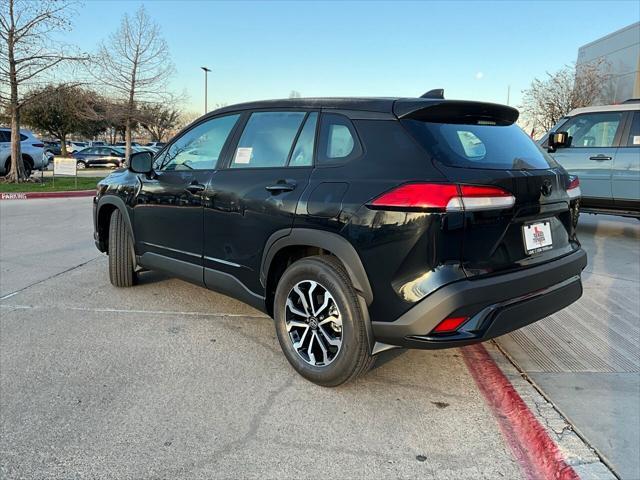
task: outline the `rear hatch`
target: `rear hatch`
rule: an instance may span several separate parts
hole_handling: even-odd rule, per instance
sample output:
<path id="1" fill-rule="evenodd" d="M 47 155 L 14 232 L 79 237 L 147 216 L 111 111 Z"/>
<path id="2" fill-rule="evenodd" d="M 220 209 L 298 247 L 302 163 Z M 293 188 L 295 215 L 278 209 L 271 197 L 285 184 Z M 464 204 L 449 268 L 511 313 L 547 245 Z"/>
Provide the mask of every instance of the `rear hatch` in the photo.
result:
<path id="1" fill-rule="evenodd" d="M 579 248 L 571 219 L 569 194 L 570 178 L 564 169 L 542 150 L 514 123 L 518 112 L 510 107 L 474 102 L 438 101 L 415 106 L 396 113 L 407 130 L 426 150 L 435 166 L 454 184 L 462 185 L 463 197 L 465 185 L 494 187 L 508 202 L 464 204 L 464 235 L 461 261 L 466 275 L 472 277 L 517 269 L 549 261 Z"/>

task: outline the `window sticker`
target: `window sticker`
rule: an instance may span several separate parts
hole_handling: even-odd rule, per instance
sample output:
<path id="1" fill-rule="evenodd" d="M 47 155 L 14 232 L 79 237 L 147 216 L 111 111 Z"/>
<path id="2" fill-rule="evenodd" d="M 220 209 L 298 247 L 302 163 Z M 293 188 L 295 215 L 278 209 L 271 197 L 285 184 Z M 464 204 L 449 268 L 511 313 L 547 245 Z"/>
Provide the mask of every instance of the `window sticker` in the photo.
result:
<path id="1" fill-rule="evenodd" d="M 252 153 L 253 147 L 240 147 L 237 148 L 234 160 L 234 163 L 239 164 L 249 164 L 251 160 Z"/>
<path id="2" fill-rule="evenodd" d="M 640 135 L 634 135 L 633 138 L 633 145 L 640 145 Z"/>

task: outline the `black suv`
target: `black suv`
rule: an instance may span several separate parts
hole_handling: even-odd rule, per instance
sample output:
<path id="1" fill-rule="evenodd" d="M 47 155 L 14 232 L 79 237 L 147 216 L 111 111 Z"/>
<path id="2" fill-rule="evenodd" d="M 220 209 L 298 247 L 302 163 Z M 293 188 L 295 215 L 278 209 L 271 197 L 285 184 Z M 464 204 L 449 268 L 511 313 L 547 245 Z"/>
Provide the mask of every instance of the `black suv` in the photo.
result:
<path id="1" fill-rule="evenodd" d="M 202 117 L 183 130 L 154 157 L 147 151 L 131 155 L 129 169 L 116 171 L 99 183 L 94 203 L 95 242 L 99 250 L 108 253 L 110 281 L 117 287 L 134 286 L 138 272 L 154 268 L 239 299 L 274 317 L 279 342 L 289 362 L 304 377 L 322 386 L 337 386 L 368 370 L 376 353 L 395 347 L 432 349 L 459 346 L 493 338 L 543 318 L 577 300 L 583 294 L 580 276 L 587 259 L 576 237 L 572 217 L 572 203 L 579 195 L 579 185 L 514 124 L 519 111 L 503 105 L 435 98 L 331 98 L 266 101 L 229 106 Z"/>

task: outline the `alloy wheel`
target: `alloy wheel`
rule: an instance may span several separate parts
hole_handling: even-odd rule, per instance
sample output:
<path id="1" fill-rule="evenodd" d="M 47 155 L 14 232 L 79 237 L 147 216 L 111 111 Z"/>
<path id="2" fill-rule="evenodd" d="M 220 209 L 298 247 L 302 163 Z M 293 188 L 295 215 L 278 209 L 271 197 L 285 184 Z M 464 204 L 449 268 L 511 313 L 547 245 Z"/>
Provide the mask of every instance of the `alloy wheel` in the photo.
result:
<path id="1" fill-rule="evenodd" d="M 285 320 L 286 328 L 293 347 L 301 358 L 310 365 L 318 367 L 327 366 L 337 357 L 342 345 L 342 317 L 335 300 L 328 290 L 319 283 L 312 280 L 304 280 L 297 283 L 290 291 L 286 299 Z"/>

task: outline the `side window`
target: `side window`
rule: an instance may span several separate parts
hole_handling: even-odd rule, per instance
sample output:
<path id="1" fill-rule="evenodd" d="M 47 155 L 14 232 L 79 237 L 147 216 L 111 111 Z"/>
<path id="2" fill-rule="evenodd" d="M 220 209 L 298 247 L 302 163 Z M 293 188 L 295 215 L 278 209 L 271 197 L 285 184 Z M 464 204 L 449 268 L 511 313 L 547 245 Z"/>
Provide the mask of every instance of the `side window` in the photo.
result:
<path id="1" fill-rule="evenodd" d="M 234 114 L 205 121 L 185 133 L 173 142 L 155 162 L 158 168 L 165 171 L 184 170 L 206 170 L 215 169 L 224 145 L 231 131 L 239 118 L 239 114 Z"/>
<path id="2" fill-rule="evenodd" d="M 320 129 L 320 140 L 318 156 L 318 164 L 325 164 L 338 163 L 350 160 L 357 157 L 363 152 L 353 126 L 351 122 L 347 117 L 337 114 L 323 114 Z"/>
<path id="3" fill-rule="evenodd" d="M 640 112 L 636 112 L 633 114 L 633 118 L 630 129 L 627 144 L 627 146 L 632 147 L 640 147 Z"/>
<path id="4" fill-rule="evenodd" d="M 0 131 L 0 142 L 10 142 L 10 132 L 2 131 Z"/>
<path id="5" fill-rule="evenodd" d="M 95 151 L 98 149 L 94 148 L 84 148 L 83 150 L 82 148 L 82 153 L 87 154 L 94 154 L 98 153 Z"/>
<path id="6" fill-rule="evenodd" d="M 96 148 L 96 153 L 98 153 L 100 155 L 107 156 L 111 156 L 112 152 L 111 153 L 111 149 L 102 147 L 98 147 L 100 148 Z"/>
<path id="7" fill-rule="evenodd" d="M 299 136 L 293 151 L 289 162 L 289 166 L 311 166 L 313 163 L 313 156 L 318 113 L 312 111 L 309 115 Z"/>
<path id="8" fill-rule="evenodd" d="M 571 119 L 563 126 L 563 130 L 566 130 L 572 138 L 570 148 L 610 147 L 613 146 L 614 138 L 622 117 L 622 112 L 598 113 L 579 115 Z"/>
<path id="9" fill-rule="evenodd" d="M 251 168 L 282 167 L 286 165 L 293 142 L 305 116 L 306 112 L 256 112 L 251 114 L 238 143 L 231 163 L 230 168 Z"/>

